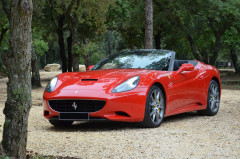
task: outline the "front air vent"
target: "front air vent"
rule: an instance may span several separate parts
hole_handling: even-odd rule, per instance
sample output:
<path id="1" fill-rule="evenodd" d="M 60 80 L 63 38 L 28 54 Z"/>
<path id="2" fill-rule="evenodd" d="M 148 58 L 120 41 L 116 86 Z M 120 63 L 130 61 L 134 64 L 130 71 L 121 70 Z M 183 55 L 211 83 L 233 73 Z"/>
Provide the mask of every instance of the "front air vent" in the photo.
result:
<path id="1" fill-rule="evenodd" d="M 81 81 L 98 81 L 98 79 L 81 79 Z"/>
<path id="2" fill-rule="evenodd" d="M 124 112 L 116 112 L 117 115 L 121 116 L 130 117 L 130 115 Z"/>

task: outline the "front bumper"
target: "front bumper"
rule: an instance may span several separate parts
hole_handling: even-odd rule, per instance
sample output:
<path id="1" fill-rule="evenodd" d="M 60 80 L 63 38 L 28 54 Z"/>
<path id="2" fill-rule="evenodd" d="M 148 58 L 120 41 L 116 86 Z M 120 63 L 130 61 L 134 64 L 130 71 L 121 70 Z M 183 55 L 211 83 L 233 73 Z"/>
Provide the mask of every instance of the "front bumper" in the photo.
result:
<path id="1" fill-rule="evenodd" d="M 96 112 L 88 112 L 89 117 L 85 119 L 86 118 L 80 120 L 104 119 L 115 121 L 137 122 L 141 122 L 144 118 L 145 110 L 146 96 L 147 88 L 142 88 L 140 87 L 130 91 L 118 93 L 114 93 L 97 90 L 83 90 L 79 91 L 75 90 L 66 90 L 56 91 L 49 93 L 45 91 L 43 98 L 43 103 L 44 117 L 50 120 L 52 119 L 56 119 L 58 120 L 61 113 L 54 110 L 50 107 L 48 101 L 51 100 L 63 100 L 63 99 L 67 100 L 71 99 L 84 100 L 102 100 L 106 101 L 105 106 L 100 110 Z M 73 119 L 75 120 L 79 120 L 81 119 Z"/>

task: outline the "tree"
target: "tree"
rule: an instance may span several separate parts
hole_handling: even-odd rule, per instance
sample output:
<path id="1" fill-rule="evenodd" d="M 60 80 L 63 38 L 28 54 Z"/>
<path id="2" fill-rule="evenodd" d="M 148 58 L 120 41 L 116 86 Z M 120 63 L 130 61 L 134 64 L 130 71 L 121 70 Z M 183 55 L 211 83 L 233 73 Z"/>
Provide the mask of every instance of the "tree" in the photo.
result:
<path id="1" fill-rule="evenodd" d="M 234 21 L 235 25 L 229 28 L 226 32 L 226 33 L 223 38 L 224 45 L 226 49 L 223 51 L 227 52 L 227 56 L 225 52 L 224 56 L 225 55 L 229 60 L 230 58 L 232 62 L 235 69 L 235 73 L 240 74 L 240 66 L 238 58 L 238 51 L 240 51 L 240 33 L 237 28 L 239 27 L 240 20 L 238 21 Z"/>
<path id="2" fill-rule="evenodd" d="M 144 48 L 147 49 L 152 49 L 153 47 L 153 9 L 152 0 L 145 0 L 145 44 Z"/>
<path id="3" fill-rule="evenodd" d="M 1 2 L 0 5 L 0 9 L 1 7 L 0 12 L 0 16 L 1 14 L 0 19 L 0 46 L 9 28 L 8 19 L 4 11 L 5 10 L 7 9 L 5 7 L 4 9 Z M 5 3 L 7 2 L 2 2 Z"/>
<path id="4" fill-rule="evenodd" d="M 31 57 L 32 35 L 31 26 L 33 6 L 31 0 L 10 0 L 10 8 L 5 4 L 3 0 L 1 0 L 4 7 L 10 23 L 9 30 L 10 30 L 9 49 L 7 54 L 5 58 L 5 64 L 8 72 L 7 95 L 7 99 L 4 110 L 5 120 L 3 130 L 3 136 L 1 144 L 3 150 L 7 156 L 18 158 L 26 158 L 27 131 L 28 123 L 28 118 L 29 112 L 31 105 L 31 76 L 30 72 L 31 64 Z"/>
<path id="5" fill-rule="evenodd" d="M 44 40 L 43 41 L 41 35 L 42 37 L 43 32 L 42 30 L 35 26 L 36 27 L 32 26 L 34 27 L 33 32 L 33 37 L 32 52 L 31 63 L 32 75 L 31 79 L 32 83 L 32 87 L 39 88 L 37 87 L 41 87 L 41 83 L 40 76 L 38 60 L 39 57 L 43 56 L 43 55 L 47 50 L 48 52 L 48 45 Z"/>
<path id="6" fill-rule="evenodd" d="M 35 6 L 35 15 L 33 21 L 35 25 L 34 24 L 35 29 L 37 27 L 43 32 L 42 35 L 43 36 L 48 40 L 53 37 L 54 37 L 54 41 L 52 38 L 51 40 L 55 42 L 56 40 L 57 42 L 61 59 L 62 72 L 67 72 L 68 68 L 67 62 L 67 58 L 65 52 L 65 46 L 64 31 L 66 31 L 68 21 L 61 8 L 60 2 L 55 0 L 34 0 Z M 57 35 L 57 38 L 54 36 Z"/>
<path id="7" fill-rule="evenodd" d="M 67 39 L 68 55 L 68 72 L 72 72 L 72 33 L 70 33 L 69 37 Z"/>
<path id="8" fill-rule="evenodd" d="M 79 58 L 80 54 L 81 46 L 86 45 L 88 45 L 88 41 L 90 40 L 94 40 L 98 39 L 97 37 L 102 34 L 105 30 L 105 11 L 111 1 L 107 0 L 98 1 L 92 0 L 72 0 L 68 2 L 61 0 L 61 4 L 63 13 L 70 21 L 71 25 L 70 24 L 71 28 L 70 31 L 72 35 L 72 42 L 73 46 L 72 51 L 72 61 L 73 71 L 75 72 L 79 71 Z M 85 52 L 86 65 L 89 65 L 89 57 L 88 52 Z"/>
<path id="9" fill-rule="evenodd" d="M 181 34 L 183 34 L 188 41 L 192 52 L 196 59 L 204 62 L 208 64 L 215 65 L 218 55 L 223 46 L 223 42 L 222 38 L 226 32 L 227 29 L 232 26 L 234 21 L 238 19 L 239 6 L 239 2 L 234 0 L 225 1 L 221 0 L 211 1 L 210 0 L 202 2 L 203 1 L 192 1 L 189 0 L 185 1 L 172 1 L 168 2 L 171 7 L 167 8 L 169 15 L 168 17 L 173 27 L 176 26 Z"/>
<path id="10" fill-rule="evenodd" d="M 32 43 L 32 51 L 31 62 L 31 66 L 32 72 L 31 81 L 32 87 L 41 87 L 41 83 L 39 69 L 37 56 L 33 45 Z"/>
<path id="11" fill-rule="evenodd" d="M 115 4 L 114 5 L 110 5 L 107 12 L 107 19 L 106 23 L 109 31 L 110 30 L 115 31 L 115 33 L 122 38 L 127 48 L 143 48 L 144 46 L 144 33 L 145 27 L 144 29 L 145 23 L 144 19 L 145 15 L 144 10 L 145 4 L 144 6 L 144 1 L 134 0 L 124 1 L 126 0 L 115 0 Z"/>

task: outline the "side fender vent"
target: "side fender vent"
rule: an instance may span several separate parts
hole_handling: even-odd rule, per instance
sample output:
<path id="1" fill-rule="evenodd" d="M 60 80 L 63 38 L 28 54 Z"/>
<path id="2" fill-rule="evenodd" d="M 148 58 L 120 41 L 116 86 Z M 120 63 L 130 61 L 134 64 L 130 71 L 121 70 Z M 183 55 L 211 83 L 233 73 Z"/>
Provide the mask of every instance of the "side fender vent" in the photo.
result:
<path id="1" fill-rule="evenodd" d="M 98 79 L 81 79 L 81 81 L 98 81 Z"/>

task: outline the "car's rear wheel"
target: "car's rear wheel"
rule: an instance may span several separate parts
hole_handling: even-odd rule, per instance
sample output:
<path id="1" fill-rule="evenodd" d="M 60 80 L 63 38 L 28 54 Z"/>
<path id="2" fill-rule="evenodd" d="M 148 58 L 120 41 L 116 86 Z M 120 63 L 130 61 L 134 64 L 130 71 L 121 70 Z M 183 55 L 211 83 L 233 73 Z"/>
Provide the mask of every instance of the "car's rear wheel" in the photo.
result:
<path id="1" fill-rule="evenodd" d="M 55 120 L 49 120 L 49 123 L 56 127 L 68 126 L 72 125 L 73 121 L 69 121 Z"/>
<path id="2" fill-rule="evenodd" d="M 208 94 L 207 103 L 207 107 L 205 110 L 201 110 L 197 112 L 200 114 L 207 115 L 209 116 L 213 116 L 216 115 L 219 109 L 220 99 L 220 88 L 218 84 L 215 80 L 212 80 L 209 85 Z"/>
<path id="3" fill-rule="evenodd" d="M 148 94 L 146 103 L 145 108 L 145 114 L 144 119 L 142 123 L 143 126 L 146 127 L 152 128 L 160 126 L 163 120 L 165 111 L 165 100 L 164 95 L 161 89 L 157 86 L 153 85 L 150 89 Z"/>

